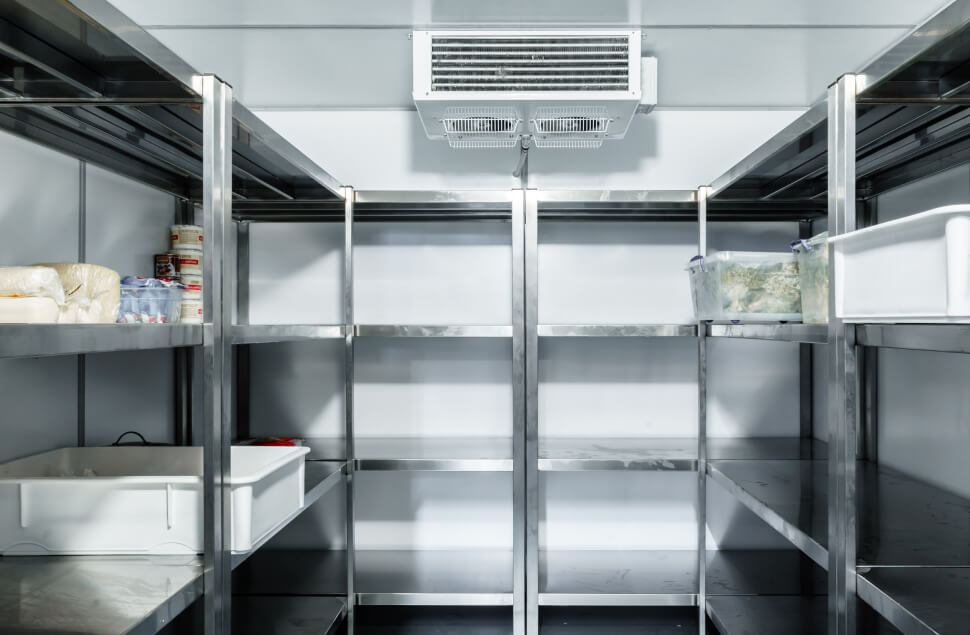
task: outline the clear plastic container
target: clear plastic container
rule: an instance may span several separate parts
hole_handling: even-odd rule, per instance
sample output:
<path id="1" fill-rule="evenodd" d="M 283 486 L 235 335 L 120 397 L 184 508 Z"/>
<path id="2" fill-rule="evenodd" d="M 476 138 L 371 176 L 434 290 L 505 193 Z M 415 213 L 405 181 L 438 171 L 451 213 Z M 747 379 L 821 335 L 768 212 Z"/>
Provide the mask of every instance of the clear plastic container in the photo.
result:
<path id="1" fill-rule="evenodd" d="M 800 240 L 792 243 L 792 249 L 797 255 L 801 292 L 801 305 L 803 322 L 814 324 L 824 324 L 828 322 L 829 307 L 828 232 L 824 232 L 806 240 Z"/>
<path id="2" fill-rule="evenodd" d="M 792 253 L 756 252 L 726 252 L 717 252 L 706 259 L 700 256 L 693 258 L 687 268 L 690 276 L 695 314 L 698 320 L 727 321 L 798 321 L 802 320 L 800 284 L 796 256 Z"/>
<path id="3" fill-rule="evenodd" d="M 177 323 L 180 319 L 182 308 L 182 289 L 175 287 L 143 287 L 137 288 L 121 287 L 121 299 L 118 323 L 126 324 L 143 323 L 156 324 Z"/>

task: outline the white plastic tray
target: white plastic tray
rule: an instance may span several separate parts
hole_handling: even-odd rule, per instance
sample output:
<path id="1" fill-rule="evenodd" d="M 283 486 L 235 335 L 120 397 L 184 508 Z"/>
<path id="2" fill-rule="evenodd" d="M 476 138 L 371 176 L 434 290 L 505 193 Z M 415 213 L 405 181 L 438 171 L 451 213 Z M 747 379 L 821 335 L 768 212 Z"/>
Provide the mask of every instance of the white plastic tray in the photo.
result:
<path id="1" fill-rule="evenodd" d="M 836 316 L 850 322 L 970 322 L 970 205 L 951 205 L 830 238 L 829 242 L 835 253 Z"/>
<path id="2" fill-rule="evenodd" d="M 202 447 L 127 447 L 67 448 L 28 457 L 0 465 L 0 553 L 7 555 L 82 554 L 182 554 L 203 552 L 203 518 Z M 309 447 L 235 447 L 231 447 L 231 543 L 233 552 L 245 552 L 291 514 L 304 504 L 304 457 Z"/>

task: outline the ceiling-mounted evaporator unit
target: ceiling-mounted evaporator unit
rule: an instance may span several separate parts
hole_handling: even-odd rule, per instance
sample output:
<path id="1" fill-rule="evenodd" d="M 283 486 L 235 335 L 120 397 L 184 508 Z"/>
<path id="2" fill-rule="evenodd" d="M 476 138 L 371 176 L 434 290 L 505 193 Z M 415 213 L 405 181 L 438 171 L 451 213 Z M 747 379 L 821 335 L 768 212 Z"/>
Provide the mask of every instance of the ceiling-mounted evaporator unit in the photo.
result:
<path id="1" fill-rule="evenodd" d="M 623 139 L 635 113 L 651 111 L 657 100 L 657 58 L 641 56 L 641 34 L 639 30 L 619 31 L 417 31 L 413 33 L 413 98 L 428 136 L 433 139 L 447 139 L 452 148 L 513 147 L 522 136 L 531 136 L 537 147 L 597 148 L 607 139 Z"/>

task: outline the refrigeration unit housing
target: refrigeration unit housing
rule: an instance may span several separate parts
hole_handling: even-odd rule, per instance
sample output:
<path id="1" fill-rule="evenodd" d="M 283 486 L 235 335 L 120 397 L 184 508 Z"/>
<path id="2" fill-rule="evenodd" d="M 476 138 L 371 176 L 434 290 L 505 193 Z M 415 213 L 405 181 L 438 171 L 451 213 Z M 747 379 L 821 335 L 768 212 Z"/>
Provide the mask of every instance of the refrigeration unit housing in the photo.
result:
<path id="1" fill-rule="evenodd" d="M 597 148 L 607 139 L 623 139 L 636 112 L 649 112 L 657 102 L 657 58 L 641 57 L 641 32 L 637 30 L 585 31 L 417 31 L 413 33 L 413 99 L 429 139 L 446 139 L 452 147 L 467 148 L 514 147 L 521 136 L 531 136 L 537 147 Z"/>

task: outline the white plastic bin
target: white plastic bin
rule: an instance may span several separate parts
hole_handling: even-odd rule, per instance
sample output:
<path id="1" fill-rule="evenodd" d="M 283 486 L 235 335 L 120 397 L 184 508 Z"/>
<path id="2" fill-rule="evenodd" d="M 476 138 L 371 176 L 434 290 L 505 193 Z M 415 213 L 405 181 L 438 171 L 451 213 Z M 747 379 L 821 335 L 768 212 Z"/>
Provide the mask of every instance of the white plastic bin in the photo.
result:
<path id="1" fill-rule="evenodd" d="M 951 205 L 830 238 L 831 248 L 835 250 L 836 282 L 836 316 L 850 322 L 970 322 L 970 205 Z"/>
<path id="2" fill-rule="evenodd" d="M 803 322 L 809 324 L 828 324 L 829 310 L 828 232 L 824 232 L 806 240 L 800 240 L 792 243 L 792 248 L 796 252 L 799 272 L 801 296 L 801 305 Z"/>
<path id="3" fill-rule="evenodd" d="M 203 552 L 203 514 L 202 447 L 130 447 L 116 447 L 59 449 L 0 465 L 0 553 L 7 555 L 84 554 L 191 554 Z M 230 480 L 232 508 L 231 548 L 235 552 L 245 552 L 304 504 L 304 457 L 309 447 L 232 447 Z"/>
<path id="4" fill-rule="evenodd" d="M 780 252 L 740 252 L 726 251 L 716 253 L 705 259 L 698 257 L 690 262 L 687 269 L 690 276 L 695 313 L 698 320 L 733 321 L 801 321 L 799 274 L 795 254 Z"/>

